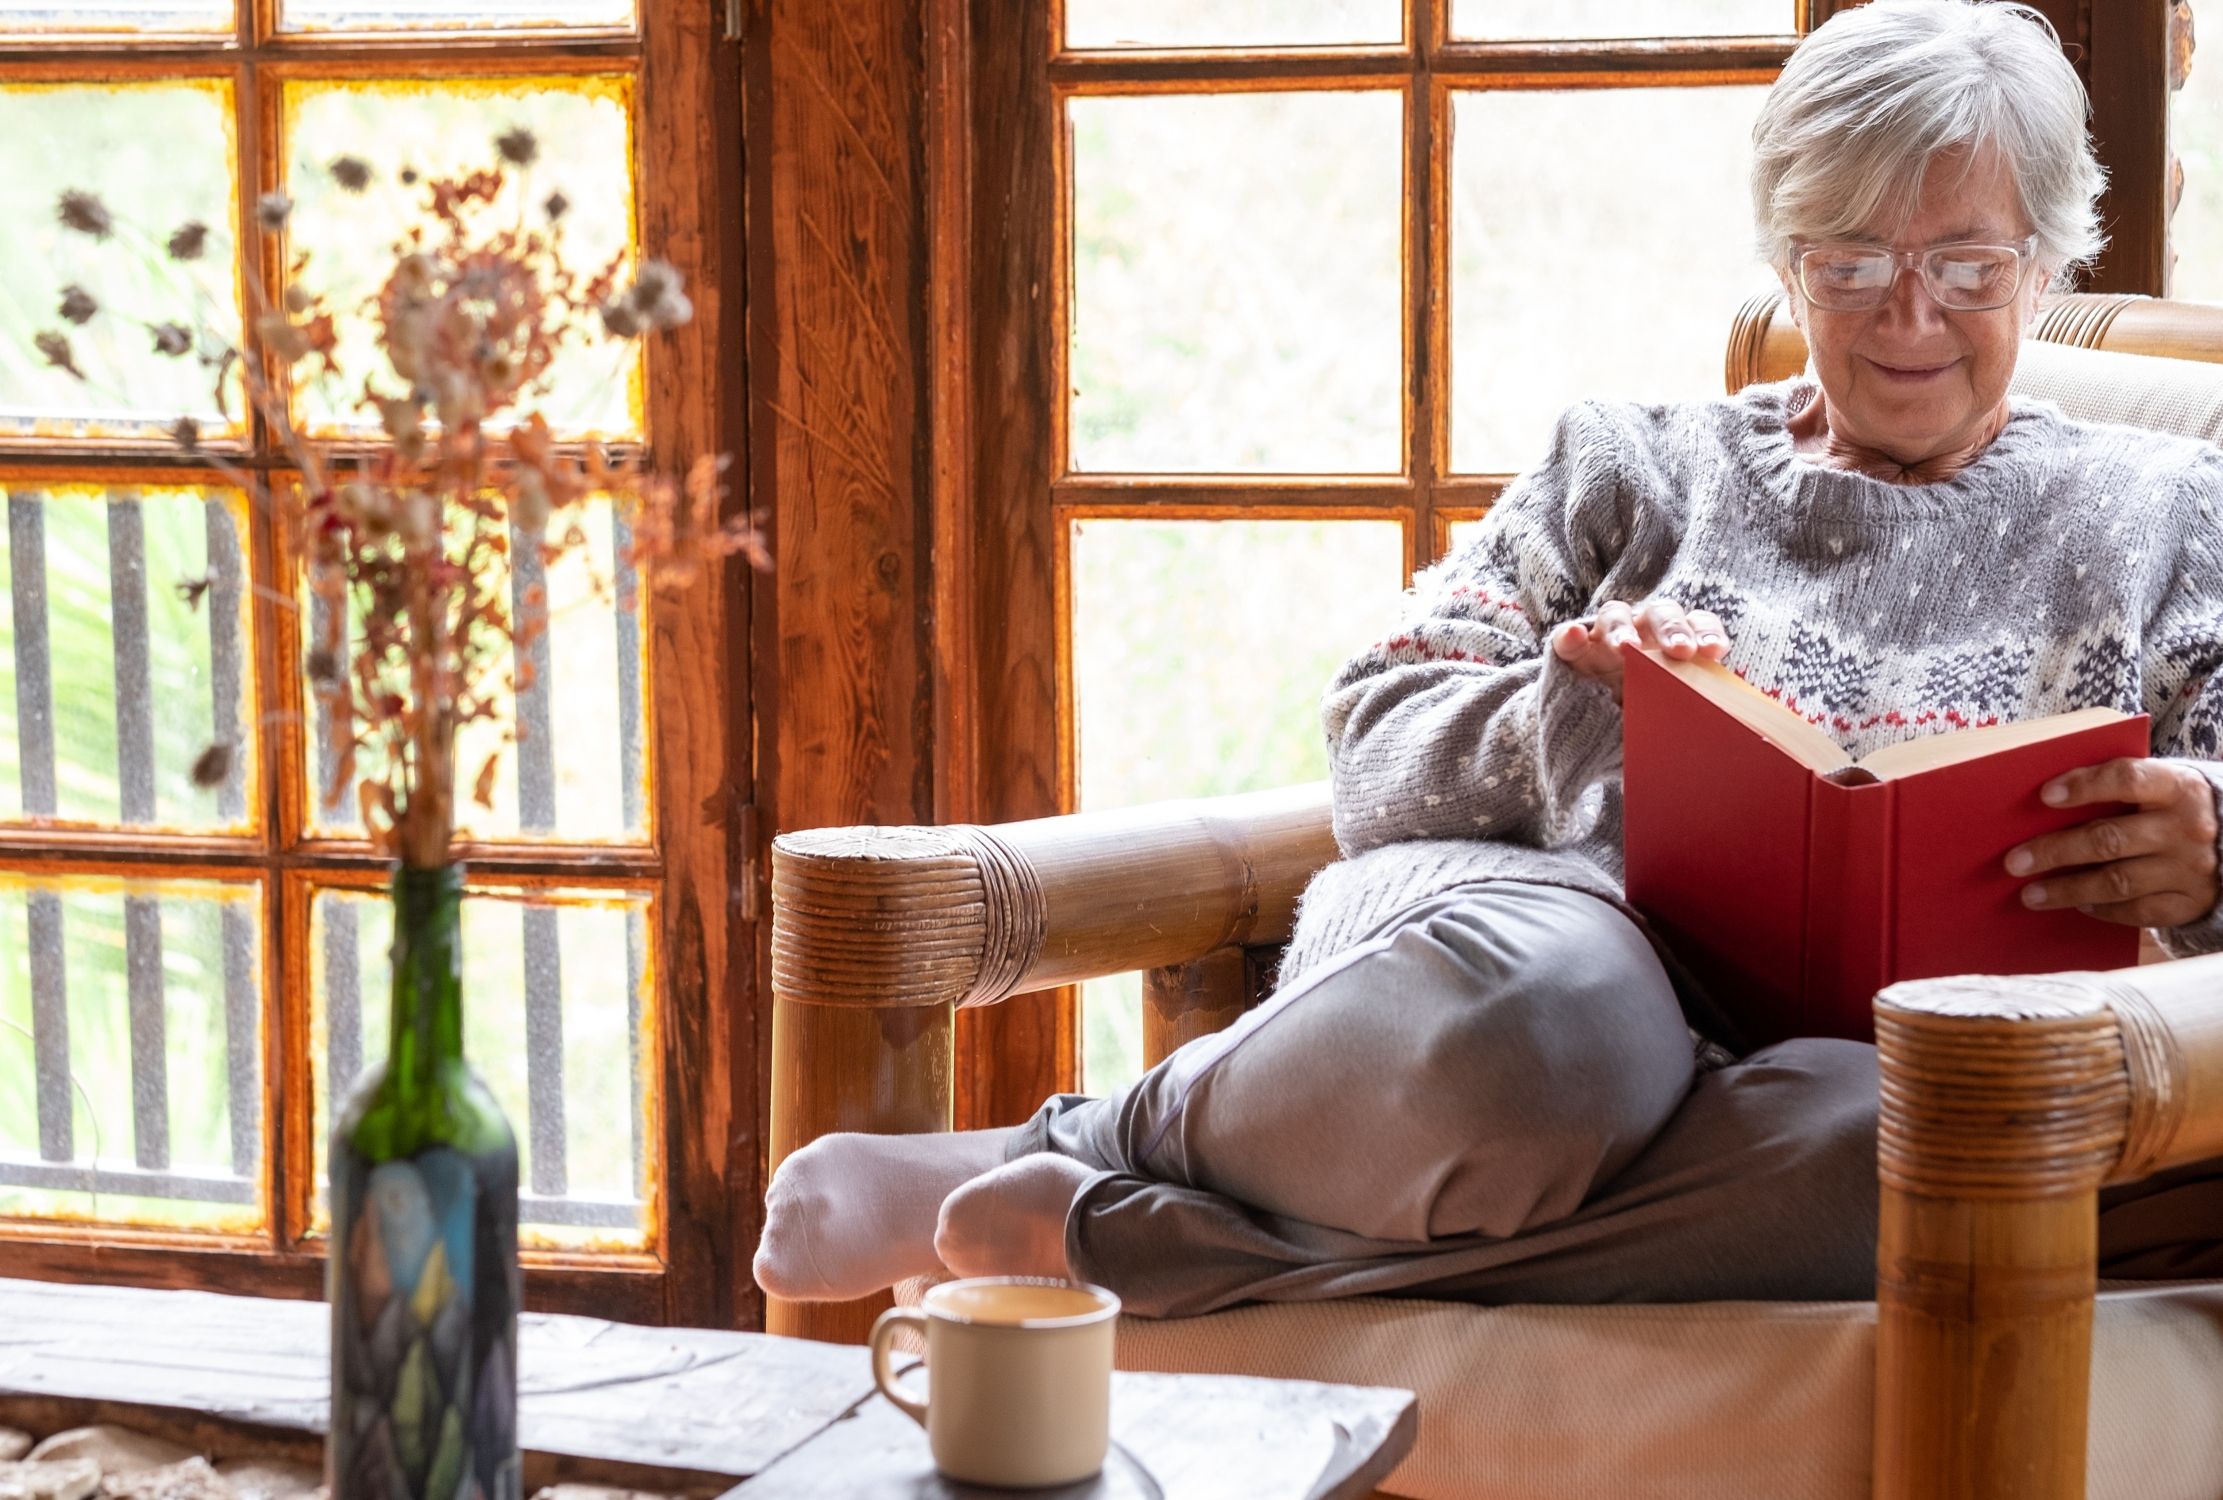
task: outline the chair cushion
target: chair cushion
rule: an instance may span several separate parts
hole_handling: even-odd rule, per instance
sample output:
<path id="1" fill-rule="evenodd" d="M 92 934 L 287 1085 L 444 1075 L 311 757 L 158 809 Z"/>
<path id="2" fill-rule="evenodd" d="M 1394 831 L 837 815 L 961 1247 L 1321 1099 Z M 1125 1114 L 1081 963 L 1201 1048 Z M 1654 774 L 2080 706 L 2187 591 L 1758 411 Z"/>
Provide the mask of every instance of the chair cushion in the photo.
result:
<path id="1" fill-rule="evenodd" d="M 2223 364 L 2091 350 L 2027 338 L 2022 344 L 2011 388 L 2017 394 L 2052 401 L 2073 420 L 2124 425 L 2223 442 Z"/>
<path id="2" fill-rule="evenodd" d="M 1203 1317 L 1162 1321 L 1122 1318 L 1117 1357 L 1121 1369 L 1251 1375 L 1403 1387 L 1418 1394 L 1418 1443 L 1384 1489 L 1420 1500 L 1683 1500 L 1869 1500 L 1876 1306 L 1871 1302 L 1489 1307 L 1417 1300 L 1361 1298 L 1330 1302 L 1249 1306 Z M 2122 1287 L 2103 1291 L 2096 1316 L 2089 1458 L 2089 1500 L 2216 1500 L 2223 1484 L 2223 1282 Z"/>

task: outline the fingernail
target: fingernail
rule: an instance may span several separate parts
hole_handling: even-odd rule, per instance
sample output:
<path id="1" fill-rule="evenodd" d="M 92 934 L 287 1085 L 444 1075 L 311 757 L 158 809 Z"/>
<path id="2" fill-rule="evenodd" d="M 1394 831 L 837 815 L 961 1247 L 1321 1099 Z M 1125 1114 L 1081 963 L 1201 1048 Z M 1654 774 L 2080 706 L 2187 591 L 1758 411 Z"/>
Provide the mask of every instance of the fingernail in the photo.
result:
<path id="1" fill-rule="evenodd" d="M 2061 805 L 2066 799 L 2068 794 L 2066 788 L 2058 784 L 2048 784 L 2041 793 L 2042 800 L 2049 805 Z"/>
<path id="2" fill-rule="evenodd" d="M 2026 906 L 2035 907 L 2040 906 L 2045 902 L 2046 888 L 2042 883 L 2033 883 L 2023 887 L 2022 900 Z"/>
<path id="3" fill-rule="evenodd" d="M 2032 856 L 2025 851 L 2017 850 L 2008 856 L 2006 866 L 2010 874 L 2021 875 L 2028 873 L 2034 864 Z"/>
<path id="4" fill-rule="evenodd" d="M 1672 647 L 1689 645 L 1693 642 L 1691 636 L 1684 631 L 1674 630 L 1665 633 L 1663 638 L 1665 644 Z"/>

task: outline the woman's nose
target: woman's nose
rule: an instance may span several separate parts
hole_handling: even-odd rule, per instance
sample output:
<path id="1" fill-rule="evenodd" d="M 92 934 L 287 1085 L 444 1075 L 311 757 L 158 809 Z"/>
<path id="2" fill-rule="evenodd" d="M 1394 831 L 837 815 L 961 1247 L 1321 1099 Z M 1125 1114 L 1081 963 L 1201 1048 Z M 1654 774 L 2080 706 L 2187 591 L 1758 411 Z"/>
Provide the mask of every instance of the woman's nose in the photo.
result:
<path id="1" fill-rule="evenodd" d="M 1918 268 L 1901 264 L 1896 269 L 1896 278 L 1880 315 L 1885 322 L 1919 332 L 1931 330 L 1946 324 L 1946 314 L 1930 294 Z"/>

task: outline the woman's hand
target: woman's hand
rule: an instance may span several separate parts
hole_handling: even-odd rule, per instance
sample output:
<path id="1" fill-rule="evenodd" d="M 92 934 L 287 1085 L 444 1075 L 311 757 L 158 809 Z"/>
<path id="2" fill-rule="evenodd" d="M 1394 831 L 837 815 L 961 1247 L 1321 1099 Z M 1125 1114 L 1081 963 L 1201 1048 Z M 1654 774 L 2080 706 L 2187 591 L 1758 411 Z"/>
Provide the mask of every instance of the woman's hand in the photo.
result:
<path id="1" fill-rule="evenodd" d="M 1574 621 L 1555 628 L 1549 640 L 1553 651 L 1580 674 L 1608 683 L 1616 702 L 1620 702 L 1623 667 L 1621 649 L 1626 644 L 1658 649 L 1671 658 L 1722 660 L 1730 646 L 1719 617 L 1708 610 L 1685 611 L 1671 599 L 1655 599 L 1636 606 L 1619 600 L 1605 603 L 1590 624 Z"/>
<path id="2" fill-rule="evenodd" d="M 2163 760 L 2123 758 L 2062 774 L 2040 790 L 2049 807 L 2115 802 L 2134 804 L 2135 813 L 2095 820 L 2024 843 L 2008 853 L 2005 862 L 2009 875 L 2020 876 L 2076 867 L 2075 872 L 2027 883 L 2021 892 L 2024 905 L 2036 908 L 2077 908 L 2108 921 L 2142 927 L 2171 927 L 2202 918 L 2215 908 L 2219 895 L 2216 799 L 2210 783 L 2199 771 Z"/>

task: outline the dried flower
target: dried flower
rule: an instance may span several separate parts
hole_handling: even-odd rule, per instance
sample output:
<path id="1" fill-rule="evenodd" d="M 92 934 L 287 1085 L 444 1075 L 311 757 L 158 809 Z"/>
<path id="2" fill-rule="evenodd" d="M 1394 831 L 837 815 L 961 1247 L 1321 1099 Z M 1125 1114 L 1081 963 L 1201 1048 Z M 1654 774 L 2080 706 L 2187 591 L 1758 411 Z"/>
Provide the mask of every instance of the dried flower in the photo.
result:
<path id="1" fill-rule="evenodd" d="M 283 298 L 283 305 L 289 313 L 298 315 L 308 312 L 315 304 L 315 295 L 301 284 L 296 283 L 286 288 Z"/>
<path id="2" fill-rule="evenodd" d="M 187 222 L 172 233 L 167 242 L 167 252 L 173 258 L 180 261 L 190 261 L 200 259 L 205 250 L 209 234 L 206 224 L 196 220 Z"/>
<path id="3" fill-rule="evenodd" d="M 274 190 L 264 193 L 258 200 L 256 206 L 256 216 L 259 227 L 268 232 L 277 232 L 285 228 L 294 204 L 289 196 L 282 192 Z"/>
<path id="4" fill-rule="evenodd" d="M 677 269 L 663 260 L 649 260 L 638 269 L 634 283 L 626 295 L 626 300 L 644 326 L 651 330 L 662 330 L 681 326 L 692 319 L 692 307 L 683 290 L 683 279 Z"/>
<path id="5" fill-rule="evenodd" d="M 212 584 L 212 578 L 206 574 L 197 578 L 181 579 L 176 586 L 179 596 L 189 609 L 197 612 L 202 599 Z"/>
<path id="6" fill-rule="evenodd" d="M 628 339 L 635 337 L 642 331 L 642 321 L 629 302 L 613 301 L 604 305 L 599 311 L 606 332 L 615 338 Z"/>
<path id="7" fill-rule="evenodd" d="M 229 778 L 234 754 L 229 744 L 219 742 L 210 745 L 196 758 L 191 771 L 193 785 L 204 790 L 219 786 Z"/>
<path id="8" fill-rule="evenodd" d="M 193 336 L 190 330 L 174 321 L 151 326 L 155 352 L 170 357 L 179 357 L 189 353 L 193 345 Z"/>
<path id="9" fill-rule="evenodd" d="M 308 329 L 291 321 L 283 312 L 273 310 L 259 315 L 255 323 L 256 331 L 270 351 L 282 361 L 289 364 L 299 361 L 309 353 L 311 345 Z"/>
<path id="10" fill-rule="evenodd" d="M 371 178 L 371 169 L 361 158 L 350 155 L 342 155 L 333 159 L 329 165 L 329 172 L 336 183 L 346 192 L 358 194 L 366 189 Z"/>
<path id="11" fill-rule="evenodd" d="M 34 346 L 50 366 L 62 369 L 82 382 L 87 378 L 75 362 L 72 347 L 66 335 L 47 329 L 38 333 L 34 339 Z"/>
<path id="12" fill-rule="evenodd" d="M 98 302 L 80 286 L 73 284 L 64 288 L 59 306 L 59 314 L 66 322 L 81 326 L 88 322 L 98 312 Z"/>
<path id="13" fill-rule="evenodd" d="M 339 684 L 341 675 L 338 655 L 330 648 L 318 647 L 310 651 L 305 658 L 305 670 L 310 681 L 320 687 L 329 688 Z"/>
<path id="14" fill-rule="evenodd" d="M 198 451 L 200 430 L 197 422 L 192 417 L 179 417 L 168 430 L 169 434 L 182 451 L 189 454 Z"/>
<path id="15" fill-rule="evenodd" d="M 405 185 L 413 186 L 419 181 L 419 175 L 416 169 L 410 166 L 404 166 L 398 174 L 400 182 Z"/>
<path id="16" fill-rule="evenodd" d="M 539 147 L 536 136 L 529 128 L 513 127 L 495 138 L 497 150 L 504 161 L 520 168 L 530 166 L 537 157 Z"/>
<path id="17" fill-rule="evenodd" d="M 544 213 L 550 222 L 560 221 L 570 209 L 570 201 L 562 192 L 558 191 L 550 194 L 543 204 Z"/>
<path id="18" fill-rule="evenodd" d="M 113 231 L 113 219 L 104 203 L 96 195 L 78 190 L 66 190 L 59 196 L 57 212 L 60 222 L 71 230 L 88 235 L 97 240 L 106 240 Z"/>

